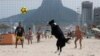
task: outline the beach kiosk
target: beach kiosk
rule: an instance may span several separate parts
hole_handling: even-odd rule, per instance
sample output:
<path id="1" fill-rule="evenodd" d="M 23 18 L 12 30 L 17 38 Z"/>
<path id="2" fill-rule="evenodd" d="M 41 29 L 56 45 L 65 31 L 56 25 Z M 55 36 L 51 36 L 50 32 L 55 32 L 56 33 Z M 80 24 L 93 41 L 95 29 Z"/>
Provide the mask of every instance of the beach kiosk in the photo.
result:
<path id="1" fill-rule="evenodd" d="M 0 24 L 0 32 L 4 32 L 0 34 L 0 45 L 10 45 L 15 44 L 15 35 L 11 33 L 7 33 L 2 31 L 7 31 L 8 27 L 9 28 L 11 27 L 5 24 Z"/>
<path id="2" fill-rule="evenodd" d="M 1 34 L 0 37 L 0 45 L 10 45 L 15 44 L 15 38 L 14 34 Z"/>

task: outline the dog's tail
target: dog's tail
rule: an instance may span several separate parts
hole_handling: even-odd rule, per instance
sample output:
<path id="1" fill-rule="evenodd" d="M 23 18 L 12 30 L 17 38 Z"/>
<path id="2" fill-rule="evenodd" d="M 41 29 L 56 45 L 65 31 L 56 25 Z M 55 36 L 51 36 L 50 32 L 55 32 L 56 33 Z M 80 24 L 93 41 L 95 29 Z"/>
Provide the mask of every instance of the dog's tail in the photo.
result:
<path id="1" fill-rule="evenodd" d="M 68 41 L 72 38 L 65 38 L 65 42 L 68 43 L 70 42 Z"/>

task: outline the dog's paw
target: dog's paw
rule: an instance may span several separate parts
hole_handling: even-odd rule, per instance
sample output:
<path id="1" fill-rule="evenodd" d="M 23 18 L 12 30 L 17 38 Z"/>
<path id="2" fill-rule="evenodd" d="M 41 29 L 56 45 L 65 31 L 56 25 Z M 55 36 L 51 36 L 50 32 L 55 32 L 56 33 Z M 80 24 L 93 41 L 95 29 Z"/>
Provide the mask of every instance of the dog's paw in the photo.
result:
<path id="1" fill-rule="evenodd" d="M 57 53 L 57 51 L 53 52 L 56 53 Z"/>
<path id="2" fill-rule="evenodd" d="M 60 56 L 60 53 L 57 55 Z"/>

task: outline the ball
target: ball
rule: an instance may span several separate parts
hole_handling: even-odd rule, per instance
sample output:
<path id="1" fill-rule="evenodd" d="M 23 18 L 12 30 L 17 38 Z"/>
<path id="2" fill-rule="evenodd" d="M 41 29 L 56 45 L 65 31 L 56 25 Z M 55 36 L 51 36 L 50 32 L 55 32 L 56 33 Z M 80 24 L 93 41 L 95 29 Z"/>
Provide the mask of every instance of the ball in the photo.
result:
<path id="1" fill-rule="evenodd" d="M 27 12 L 27 8 L 23 7 L 22 6 L 21 11 L 22 14 L 26 14 Z"/>

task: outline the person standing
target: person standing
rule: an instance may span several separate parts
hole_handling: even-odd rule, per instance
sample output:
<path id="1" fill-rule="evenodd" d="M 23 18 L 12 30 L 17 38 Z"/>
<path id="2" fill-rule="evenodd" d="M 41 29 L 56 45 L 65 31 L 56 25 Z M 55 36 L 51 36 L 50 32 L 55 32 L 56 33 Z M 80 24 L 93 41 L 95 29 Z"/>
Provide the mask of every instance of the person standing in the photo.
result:
<path id="1" fill-rule="evenodd" d="M 29 28 L 28 33 L 28 44 L 30 44 L 30 41 L 32 45 L 32 41 L 33 37 L 32 34 L 32 30 L 33 29 Z"/>
<path id="2" fill-rule="evenodd" d="M 39 32 L 37 32 L 37 40 L 38 44 L 40 41 L 41 33 Z"/>
<path id="3" fill-rule="evenodd" d="M 37 39 L 37 43 L 41 42 L 40 41 L 41 35 L 41 27 L 40 25 L 37 29 L 36 37 Z"/>
<path id="4" fill-rule="evenodd" d="M 24 38 L 23 37 L 24 33 L 24 29 L 21 24 L 21 22 L 19 22 L 19 24 L 15 30 L 16 40 L 16 44 L 15 42 L 16 46 L 15 48 L 17 48 L 18 40 L 20 40 L 21 41 L 22 49 L 23 47 Z"/>
<path id="5" fill-rule="evenodd" d="M 80 49 L 82 49 L 82 39 L 83 39 L 82 35 L 82 31 L 81 31 L 79 26 L 76 26 L 75 34 L 75 38 L 74 45 L 75 43 L 75 48 L 77 48 L 77 42 L 79 39 Z"/>

